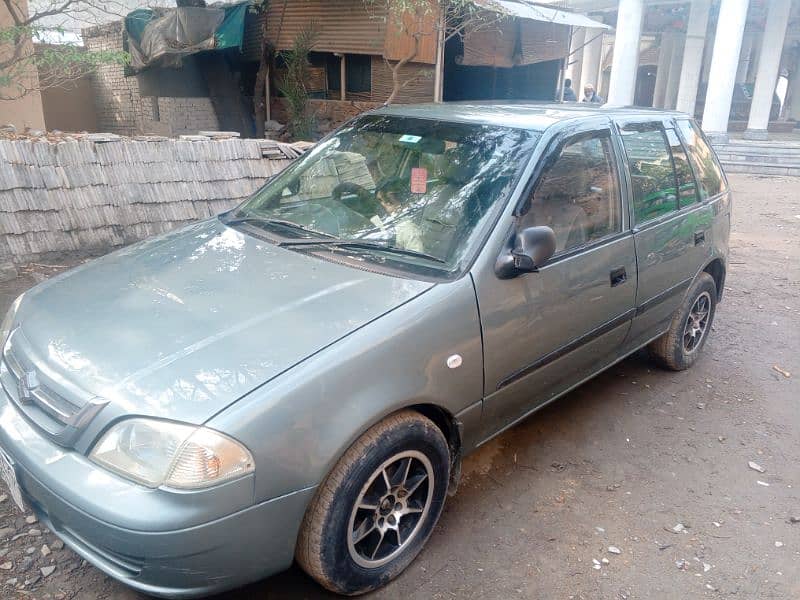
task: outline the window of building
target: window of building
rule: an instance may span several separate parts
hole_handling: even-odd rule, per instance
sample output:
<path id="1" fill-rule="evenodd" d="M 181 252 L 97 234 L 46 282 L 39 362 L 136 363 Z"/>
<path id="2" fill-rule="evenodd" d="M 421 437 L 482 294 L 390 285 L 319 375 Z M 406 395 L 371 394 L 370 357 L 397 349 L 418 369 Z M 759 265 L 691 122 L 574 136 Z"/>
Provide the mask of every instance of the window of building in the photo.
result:
<path id="1" fill-rule="evenodd" d="M 671 155 L 664 133 L 660 126 L 656 129 L 649 125 L 641 128 L 635 126 L 621 129 L 624 146 L 627 153 L 632 185 L 635 221 L 638 224 L 663 216 L 677 209 L 676 178 Z"/>
<path id="2" fill-rule="evenodd" d="M 690 161 L 696 172 L 701 195 L 703 199 L 715 196 L 725 189 L 725 182 L 721 168 L 713 152 L 699 132 L 696 125 L 688 120 L 677 120 L 678 129 L 687 147 Z"/>
<path id="3" fill-rule="evenodd" d="M 674 129 L 668 128 L 666 133 L 673 159 L 678 185 L 678 197 L 679 209 L 696 203 L 700 199 L 692 170 L 686 152 L 677 135 Z"/>
<path id="4" fill-rule="evenodd" d="M 346 92 L 357 94 L 371 94 L 371 56 L 366 55 L 346 54 L 345 59 Z M 341 57 L 331 53 L 327 57 L 326 64 L 328 91 L 333 92 L 341 92 Z"/>
<path id="5" fill-rule="evenodd" d="M 582 246 L 621 230 L 621 203 L 610 132 L 606 131 L 583 135 L 574 138 L 561 147 L 557 157 L 538 182 L 532 196 L 529 209 L 521 220 L 521 228 L 544 225 L 551 227 L 556 234 L 556 253 Z"/>

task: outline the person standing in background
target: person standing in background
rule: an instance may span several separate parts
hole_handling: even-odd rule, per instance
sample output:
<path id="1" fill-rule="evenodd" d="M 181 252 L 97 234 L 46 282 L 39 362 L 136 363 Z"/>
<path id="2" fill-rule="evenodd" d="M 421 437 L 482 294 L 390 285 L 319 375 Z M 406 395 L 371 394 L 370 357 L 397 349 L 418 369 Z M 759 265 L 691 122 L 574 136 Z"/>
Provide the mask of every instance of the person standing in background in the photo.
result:
<path id="1" fill-rule="evenodd" d="M 564 82 L 563 101 L 568 102 L 577 102 L 577 97 L 574 90 L 571 88 L 572 83 L 572 79 L 566 78 Z"/>
<path id="2" fill-rule="evenodd" d="M 582 102 L 602 104 L 604 103 L 604 99 L 595 92 L 595 87 L 591 84 L 586 84 L 584 87 L 584 96 Z"/>

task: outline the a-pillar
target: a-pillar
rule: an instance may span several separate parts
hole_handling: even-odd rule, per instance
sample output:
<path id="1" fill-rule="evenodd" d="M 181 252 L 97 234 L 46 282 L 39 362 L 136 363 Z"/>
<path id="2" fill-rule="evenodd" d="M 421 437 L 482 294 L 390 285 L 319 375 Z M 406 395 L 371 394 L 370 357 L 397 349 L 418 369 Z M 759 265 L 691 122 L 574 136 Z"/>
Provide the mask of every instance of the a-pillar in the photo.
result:
<path id="1" fill-rule="evenodd" d="M 768 5 L 768 10 L 758 65 L 755 85 L 751 105 L 747 129 L 744 136 L 749 139 L 767 139 L 767 132 L 771 107 L 779 72 L 780 63 L 792 0 L 772 0 Z"/>
<path id="2" fill-rule="evenodd" d="M 682 58 L 684 43 L 682 36 L 678 35 L 675 40 L 672 50 L 672 55 L 670 63 L 670 69 L 666 87 L 664 104 L 664 108 L 669 109 L 674 109 L 677 99 L 680 76 L 682 69 Z"/>
<path id="3" fill-rule="evenodd" d="M 711 0 L 694 0 L 691 4 L 683 53 L 681 74 L 676 105 L 677 110 L 694 116 L 698 87 L 702 68 L 704 49 L 711 3 Z"/>
<path id="4" fill-rule="evenodd" d="M 634 100 L 636 82 L 639 64 L 639 52 L 643 11 L 643 0 L 619 0 L 615 41 L 608 98 L 608 103 L 612 105 L 632 105 Z"/>
<path id="5" fill-rule="evenodd" d="M 749 0 L 722 0 L 717 25 L 702 121 L 702 129 L 715 141 L 728 141 L 727 130 L 733 92 L 738 65 Z"/>
<path id="6" fill-rule="evenodd" d="M 664 102 L 667 82 L 669 78 L 670 68 L 670 61 L 672 57 L 672 51 L 675 40 L 675 36 L 674 32 L 663 32 L 661 36 L 654 92 L 653 103 L 653 107 L 660 108 L 664 108 Z"/>
<path id="7" fill-rule="evenodd" d="M 567 77 L 572 80 L 572 87 L 577 96 L 582 92 L 578 89 L 580 85 L 583 62 L 583 45 L 586 39 L 586 28 L 581 27 L 574 30 L 571 40 L 570 53 L 568 60 L 570 64 L 567 70 Z"/>
<path id="8" fill-rule="evenodd" d="M 583 87 L 589 83 L 597 90 L 599 86 L 598 77 L 602 54 L 603 38 L 603 30 L 597 29 L 587 29 L 585 36 L 585 43 L 582 61 L 582 67 L 580 88 L 575 91 L 580 100 L 583 93 Z"/>

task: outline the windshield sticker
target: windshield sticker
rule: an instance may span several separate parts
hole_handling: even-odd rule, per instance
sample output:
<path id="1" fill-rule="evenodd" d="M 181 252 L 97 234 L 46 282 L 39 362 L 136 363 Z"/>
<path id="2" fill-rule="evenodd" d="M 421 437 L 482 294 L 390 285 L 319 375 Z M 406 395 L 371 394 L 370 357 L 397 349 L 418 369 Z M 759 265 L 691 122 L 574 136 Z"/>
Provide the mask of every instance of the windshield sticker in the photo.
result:
<path id="1" fill-rule="evenodd" d="M 418 136 L 406 134 L 404 135 L 400 136 L 399 141 L 403 143 L 407 143 L 416 144 L 422 139 L 421 136 Z"/>
<path id="2" fill-rule="evenodd" d="M 425 194 L 427 190 L 428 172 L 426 168 L 412 168 L 411 172 L 410 191 L 415 194 Z"/>

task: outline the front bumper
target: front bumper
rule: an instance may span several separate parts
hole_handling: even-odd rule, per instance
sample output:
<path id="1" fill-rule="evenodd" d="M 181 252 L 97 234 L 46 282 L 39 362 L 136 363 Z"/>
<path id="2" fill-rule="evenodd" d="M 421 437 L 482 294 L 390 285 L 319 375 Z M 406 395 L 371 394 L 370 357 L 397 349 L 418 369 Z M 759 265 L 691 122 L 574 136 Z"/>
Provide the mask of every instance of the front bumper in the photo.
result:
<path id="1" fill-rule="evenodd" d="M 141 488 L 118 478 L 109 479 L 109 474 L 80 455 L 65 451 L 40 435 L 17 411 L 0 390 L 0 445 L 15 463 L 16 474 L 25 499 L 42 521 L 72 549 L 103 572 L 137 590 L 152 595 L 176 598 L 197 597 L 234 588 L 283 570 L 291 565 L 298 528 L 315 488 L 308 488 L 239 510 L 218 518 L 173 529 L 163 529 L 164 519 L 158 512 L 159 498 L 164 497 L 164 513 L 176 514 L 176 501 L 185 500 L 187 513 L 195 521 L 198 515 L 191 510 L 195 493 L 150 493 L 144 505 L 160 529 L 132 528 L 129 524 L 148 522 L 147 515 L 138 514 L 132 519 L 130 502 L 125 498 L 125 486 L 131 486 L 131 493 L 141 494 Z M 104 507 L 102 518 L 98 518 L 96 506 L 99 499 Z"/>

